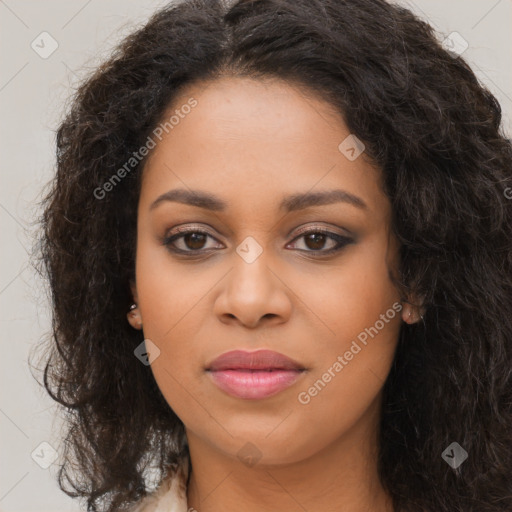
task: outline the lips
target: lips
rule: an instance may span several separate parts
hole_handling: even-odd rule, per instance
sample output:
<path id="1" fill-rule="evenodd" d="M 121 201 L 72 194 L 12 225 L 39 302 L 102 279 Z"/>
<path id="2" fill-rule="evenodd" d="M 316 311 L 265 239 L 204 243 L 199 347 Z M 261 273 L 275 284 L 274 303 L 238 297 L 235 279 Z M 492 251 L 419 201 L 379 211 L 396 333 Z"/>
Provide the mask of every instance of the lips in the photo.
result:
<path id="1" fill-rule="evenodd" d="M 240 350 L 236 350 L 224 353 L 207 366 L 207 370 L 211 371 L 234 370 L 264 370 L 268 371 L 277 370 L 303 370 L 306 368 L 299 363 L 280 353 L 268 350 L 260 350 L 252 352 L 248 352 Z"/>
<path id="2" fill-rule="evenodd" d="M 261 350 L 250 352 L 237 350 L 222 354 L 207 366 L 206 370 L 212 381 L 220 390 L 234 397 L 250 400 L 260 400 L 277 394 L 294 384 L 307 370 L 304 366 L 282 354 L 267 350 Z"/>

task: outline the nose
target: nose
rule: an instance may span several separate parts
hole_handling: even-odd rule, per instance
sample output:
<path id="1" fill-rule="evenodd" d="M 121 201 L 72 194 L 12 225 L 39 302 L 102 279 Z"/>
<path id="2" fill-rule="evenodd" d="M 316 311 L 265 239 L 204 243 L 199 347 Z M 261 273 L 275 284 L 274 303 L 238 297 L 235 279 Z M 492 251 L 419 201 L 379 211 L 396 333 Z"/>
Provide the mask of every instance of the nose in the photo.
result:
<path id="1" fill-rule="evenodd" d="M 238 323 L 247 328 L 253 329 L 263 324 L 279 324 L 288 321 L 292 308 L 292 302 L 290 298 L 291 290 L 275 265 L 271 269 L 263 255 L 251 263 L 248 263 L 237 256 L 233 267 L 222 282 L 224 286 L 215 301 L 214 312 L 223 323 Z"/>

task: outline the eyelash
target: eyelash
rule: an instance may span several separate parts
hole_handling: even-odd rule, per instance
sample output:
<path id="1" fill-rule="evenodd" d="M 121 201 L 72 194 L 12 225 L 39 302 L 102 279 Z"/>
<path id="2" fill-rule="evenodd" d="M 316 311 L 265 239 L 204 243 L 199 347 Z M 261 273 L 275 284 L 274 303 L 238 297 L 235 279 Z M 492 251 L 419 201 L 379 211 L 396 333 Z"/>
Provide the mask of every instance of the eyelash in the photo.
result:
<path id="1" fill-rule="evenodd" d="M 319 227 L 315 227 L 300 232 L 292 241 L 293 242 L 301 238 L 311 234 L 322 234 L 338 243 L 336 246 L 328 250 L 308 250 L 300 249 L 301 252 L 311 253 L 320 255 L 315 257 L 327 256 L 339 252 L 346 246 L 355 241 L 349 237 L 334 233 L 324 228 Z M 197 256 L 209 252 L 216 249 L 210 249 L 186 250 L 178 249 L 172 245 L 176 241 L 191 233 L 206 235 L 216 240 L 215 237 L 208 232 L 197 228 L 192 227 L 190 228 L 180 228 L 179 232 L 168 236 L 164 238 L 162 243 L 170 252 L 191 257 Z"/>

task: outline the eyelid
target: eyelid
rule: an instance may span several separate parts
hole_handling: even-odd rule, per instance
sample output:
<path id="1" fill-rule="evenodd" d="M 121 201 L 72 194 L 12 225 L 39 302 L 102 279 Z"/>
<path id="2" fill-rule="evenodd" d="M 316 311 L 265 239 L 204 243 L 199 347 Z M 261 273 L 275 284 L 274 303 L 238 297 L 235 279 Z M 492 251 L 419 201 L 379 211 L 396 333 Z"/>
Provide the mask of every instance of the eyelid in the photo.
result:
<path id="1" fill-rule="evenodd" d="M 170 235 L 166 234 L 166 237 L 170 236 L 174 236 L 175 234 L 193 232 L 197 231 L 200 232 L 204 232 L 215 238 L 215 235 L 214 235 L 206 228 L 202 225 L 187 224 L 184 226 L 177 226 L 168 232 L 172 231 L 174 235 Z"/>
<path id="2" fill-rule="evenodd" d="M 295 233 L 296 237 L 308 232 L 317 230 L 321 232 L 328 233 L 332 233 L 340 236 L 349 238 L 354 236 L 349 230 L 345 229 L 346 234 L 331 231 L 337 228 L 332 227 L 328 227 L 324 225 L 313 225 L 309 224 L 301 227 Z M 293 229 L 289 234 L 290 236 L 293 232 Z"/>

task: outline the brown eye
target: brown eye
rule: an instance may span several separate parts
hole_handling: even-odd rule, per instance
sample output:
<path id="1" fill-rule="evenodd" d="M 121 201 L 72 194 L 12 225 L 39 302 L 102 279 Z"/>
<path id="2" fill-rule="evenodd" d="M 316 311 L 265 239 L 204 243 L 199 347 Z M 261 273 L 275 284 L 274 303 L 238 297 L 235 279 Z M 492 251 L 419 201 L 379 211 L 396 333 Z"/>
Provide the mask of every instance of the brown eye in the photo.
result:
<path id="1" fill-rule="evenodd" d="M 210 238 L 215 241 L 215 238 L 207 232 L 196 229 L 181 229 L 178 233 L 170 235 L 163 240 L 163 245 L 167 246 L 170 251 L 181 253 L 197 253 L 201 251 L 205 251 L 209 249 L 206 245 L 209 237 Z"/>
<path id="2" fill-rule="evenodd" d="M 325 234 L 321 233 L 312 233 L 305 236 L 305 241 L 307 247 L 313 250 L 319 250 L 323 248 L 328 238 Z"/>
<path id="3" fill-rule="evenodd" d="M 199 233 L 193 232 L 194 233 L 189 233 L 183 236 L 183 241 L 186 246 L 191 249 L 196 250 L 202 249 L 208 235 L 203 233 Z"/>
<path id="4" fill-rule="evenodd" d="M 306 232 L 302 232 L 292 243 L 293 246 L 297 240 L 303 239 L 306 249 L 298 249 L 303 252 L 316 253 L 320 256 L 330 254 L 339 251 L 347 245 L 355 241 L 351 238 L 344 236 L 319 228 L 315 228 Z M 330 243 L 330 247 L 325 249 L 326 244 Z"/>

